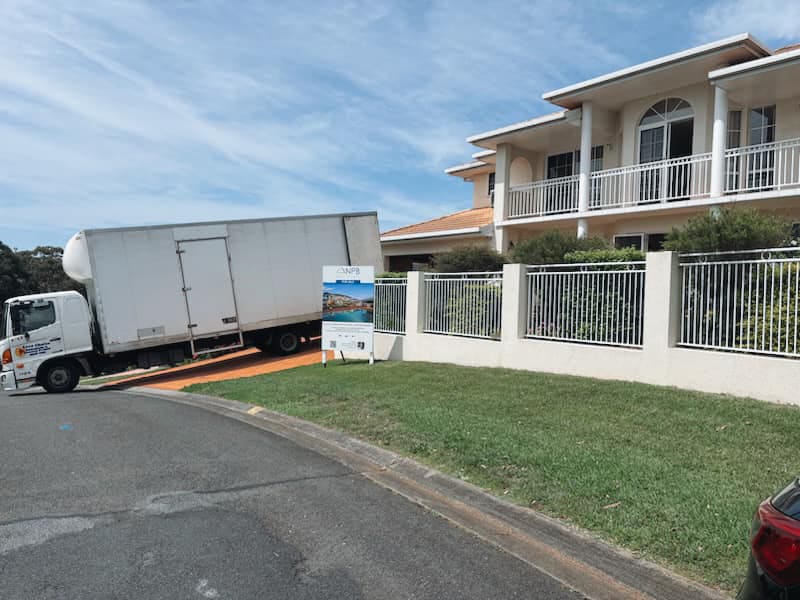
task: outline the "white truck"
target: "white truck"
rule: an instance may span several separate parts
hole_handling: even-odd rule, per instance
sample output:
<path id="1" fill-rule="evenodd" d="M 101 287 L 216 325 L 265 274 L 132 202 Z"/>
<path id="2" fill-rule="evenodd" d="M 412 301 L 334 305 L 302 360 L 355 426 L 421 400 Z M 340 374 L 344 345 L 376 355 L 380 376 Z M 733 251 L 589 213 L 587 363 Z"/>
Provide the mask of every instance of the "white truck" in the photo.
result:
<path id="1" fill-rule="evenodd" d="M 0 324 L 0 386 L 7 391 L 42 385 L 48 392 L 68 392 L 75 388 L 81 376 L 116 373 L 133 366 L 144 368 L 164 364 L 175 364 L 204 353 L 249 346 L 287 355 L 320 331 L 323 265 L 372 265 L 378 269 L 382 263 L 376 212 L 90 230 L 75 233 L 64 248 L 63 267 L 68 276 L 86 286 L 88 301 L 75 291 L 36 294 L 8 299 L 4 304 Z"/>

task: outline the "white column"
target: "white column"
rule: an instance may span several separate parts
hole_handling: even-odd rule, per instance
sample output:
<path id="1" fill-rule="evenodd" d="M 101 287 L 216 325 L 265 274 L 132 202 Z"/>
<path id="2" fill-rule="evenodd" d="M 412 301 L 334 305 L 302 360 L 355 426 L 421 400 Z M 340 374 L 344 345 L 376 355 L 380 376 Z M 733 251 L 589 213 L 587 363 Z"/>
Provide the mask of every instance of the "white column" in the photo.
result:
<path id="1" fill-rule="evenodd" d="M 712 198 L 720 197 L 724 194 L 725 176 L 725 155 L 727 132 L 728 104 L 727 91 L 718 86 L 714 86 L 714 113 L 712 147 L 711 172 L 710 194 Z"/>
<path id="2" fill-rule="evenodd" d="M 588 234 L 588 223 L 585 216 L 589 209 L 589 205 L 591 186 L 591 182 L 590 178 L 591 172 L 592 128 L 592 106 L 591 102 L 584 102 L 582 106 L 581 117 L 581 134 L 580 151 L 578 208 L 579 214 L 578 229 L 577 234 L 579 238 L 585 238 Z"/>
<path id="3" fill-rule="evenodd" d="M 520 264 L 505 264 L 503 268 L 502 318 L 501 341 L 506 342 L 511 342 L 524 337 L 527 324 L 527 266 Z"/>
<path id="4" fill-rule="evenodd" d="M 495 249 L 500 252 L 505 252 L 507 249 L 507 233 L 503 227 L 498 227 L 498 223 L 504 221 L 507 213 L 506 209 L 510 179 L 510 164 L 513 159 L 511 146 L 507 144 L 501 144 L 497 146 L 496 157 L 495 185 L 494 190 L 494 235 Z"/>
<path id="5" fill-rule="evenodd" d="M 663 364 L 663 356 L 668 349 L 676 345 L 680 336 L 682 282 L 680 274 L 679 255 L 674 252 L 649 252 L 646 256 L 646 268 L 643 333 L 643 350 L 649 354 L 648 361 L 654 364 Z"/>
<path id="6" fill-rule="evenodd" d="M 425 316 L 424 276 L 422 272 L 416 271 L 412 271 L 407 273 L 406 302 L 406 336 L 409 337 L 415 336 L 424 331 Z"/>

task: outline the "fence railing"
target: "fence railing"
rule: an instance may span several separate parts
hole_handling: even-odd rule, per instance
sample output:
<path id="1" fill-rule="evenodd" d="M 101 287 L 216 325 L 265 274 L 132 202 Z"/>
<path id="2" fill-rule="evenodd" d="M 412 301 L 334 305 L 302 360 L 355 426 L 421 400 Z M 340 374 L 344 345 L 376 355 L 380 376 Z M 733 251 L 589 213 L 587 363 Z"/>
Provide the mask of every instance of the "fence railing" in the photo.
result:
<path id="1" fill-rule="evenodd" d="M 406 324 L 406 300 L 407 278 L 378 278 L 375 282 L 374 315 L 374 328 L 376 332 L 400 334 L 405 334 Z"/>
<path id="2" fill-rule="evenodd" d="M 425 313 L 424 332 L 431 333 L 493 339 L 499 339 L 501 334 L 502 290 L 502 272 L 484 272 L 478 273 L 435 274 L 426 272 L 424 279 Z"/>
<path id="3" fill-rule="evenodd" d="M 646 270 L 644 261 L 628 262 L 539 265 L 528 267 L 528 315 L 526 337 L 597 344 L 641 347 L 643 340 L 644 295 Z"/>
<path id="4" fill-rule="evenodd" d="M 591 176 L 592 186 L 590 201 L 590 208 L 595 210 L 661 202 L 691 199 L 710 195 L 711 154 L 707 153 L 593 172 Z"/>
<path id="5" fill-rule="evenodd" d="M 800 186 L 800 138 L 776 142 L 730 149 L 726 151 L 726 182 L 725 191 L 729 193 L 740 192 L 751 192 Z"/>
<path id="6" fill-rule="evenodd" d="M 742 252 L 728 252 L 682 255 L 680 264 L 682 284 L 681 323 L 680 345 L 710 349 L 787 356 L 800 356 L 798 321 L 800 306 L 800 250 L 795 247 Z"/>
<path id="7" fill-rule="evenodd" d="M 560 178 L 548 179 L 511 187 L 509 191 L 507 215 L 510 218 L 517 218 L 574 212 L 578 212 L 578 176 L 574 175 Z"/>

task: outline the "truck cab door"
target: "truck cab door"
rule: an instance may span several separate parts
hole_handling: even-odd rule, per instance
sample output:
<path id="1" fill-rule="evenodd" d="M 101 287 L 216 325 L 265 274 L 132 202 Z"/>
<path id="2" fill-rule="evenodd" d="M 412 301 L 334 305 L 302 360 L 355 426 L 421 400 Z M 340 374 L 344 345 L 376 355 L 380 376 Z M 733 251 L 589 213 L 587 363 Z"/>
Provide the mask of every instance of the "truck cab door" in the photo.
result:
<path id="1" fill-rule="evenodd" d="M 54 356 L 63 354 L 64 348 L 62 328 L 58 314 L 59 304 L 56 298 L 43 298 L 34 300 L 15 303 L 10 307 L 11 329 L 10 346 L 17 384 L 29 383 L 35 380 L 38 367 L 46 360 Z"/>

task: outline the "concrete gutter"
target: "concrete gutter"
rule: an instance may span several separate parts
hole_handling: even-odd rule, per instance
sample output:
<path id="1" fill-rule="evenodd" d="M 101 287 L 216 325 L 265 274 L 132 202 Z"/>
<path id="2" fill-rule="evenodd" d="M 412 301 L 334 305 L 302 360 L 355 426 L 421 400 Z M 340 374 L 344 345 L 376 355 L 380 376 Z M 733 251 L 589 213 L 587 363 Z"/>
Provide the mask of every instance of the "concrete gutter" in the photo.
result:
<path id="1" fill-rule="evenodd" d="M 196 407 L 238 420 L 279 436 L 345 465 L 376 483 L 439 515 L 594 600 L 721 600 L 729 597 L 700 585 L 602 541 L 587 533 L 559 522 L 540 513 L 502 500 L 473 485 L 447 475 L 408 458 L 303 420 L 268 410 L 260 406 L 215 397 L 149 388 L 136 387 L 121 392 L 149 396 Z"/>

